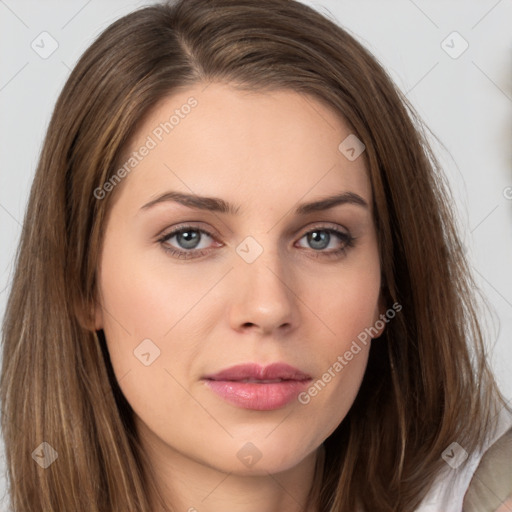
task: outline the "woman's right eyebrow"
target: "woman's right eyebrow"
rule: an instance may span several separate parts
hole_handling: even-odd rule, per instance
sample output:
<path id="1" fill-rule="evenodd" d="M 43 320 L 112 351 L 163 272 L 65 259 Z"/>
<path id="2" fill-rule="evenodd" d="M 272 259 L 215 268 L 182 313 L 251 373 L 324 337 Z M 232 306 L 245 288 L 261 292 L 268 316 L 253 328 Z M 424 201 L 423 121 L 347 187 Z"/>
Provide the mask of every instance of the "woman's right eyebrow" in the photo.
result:
<path id="1" fill-rule="evenodd" d="M 234 205 L 220 198 L 206 196 L 202 196 L 175 191 L 168 191 L 151 200 L 140 208 L 140 211 L 145 211 L 153 207 L 158 204 L 169 202 L 175 202 L 183 205 L 187 207 L 192 208 L 226 214 L 235 215 L 240 211 L 240 205 Z M 311 213 L 330 209 L 339 205 L 348 204 L 360 206 L 364 208 L 368 208 L 368 204 L 366 200 L 358 194 L 348 191 L 337 194 L 320 198 L 314 201 L 300 204 L 295 211 L 295 215 L 302 216 Z"/>
<path id="2" fill-rule="evenodd" d="M 235 215 L 239 212 L 240 206 L 234 206 L 220 198 L 210 197 L 184 193 L 176 191 L 169 191 L 152 200 L 141 207 L 140 210 L 143 211 L 149 209 L 158 204 L 168 202 L 176 202 L 188 207 L 193 208 L 228 214 Z"/>

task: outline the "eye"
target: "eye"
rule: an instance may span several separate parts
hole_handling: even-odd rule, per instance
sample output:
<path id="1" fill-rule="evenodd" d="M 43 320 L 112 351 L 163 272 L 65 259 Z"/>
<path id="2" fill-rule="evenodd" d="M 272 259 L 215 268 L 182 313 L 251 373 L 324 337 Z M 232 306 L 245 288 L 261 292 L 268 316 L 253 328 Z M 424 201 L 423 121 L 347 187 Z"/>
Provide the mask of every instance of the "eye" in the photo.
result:
<path id="1" fill-rule="evenodd" d="M 339 257 L 344 256 L 349 249 L 354 246 L 355 238 L 351 235 L 336 228 L 326 227 L 323 226 L 314 228 L 303 235 L 300 240 L 305 238 L 308 244 L 313 250 L 312 257 Z M 330 246 L 332 250 L 326 251 Z"/>
<path id="2" fill-rule="evenodd" d="M 184 259 L 199 257 L 210 251 L 207 249 L 208 243 L 208 239 L 214 239 L 213 235 L 208 231 L 192 226 L 182 226 L 164 235 L 158 240 L 166 252 L 177 258 Z M 172 239 L 175 239 L 175 243 L 179 246 L 169 245 Z"/>
<path id="3" fill-rule="evenodd" d="M 190 225 L 185 225 L 177 228 L 159 238 L 158 241 L 164 250 L 172 256 L 179 259 L 190 259 L 200 257 L 212 251 L 211 244 L 213 239 L 218 247 L 222 246 L 209 231 Z M 312 250 L 306 251 L 310 256 L 315 257 L 339 258 L 343 257 L 350 248 L 354 246 L 355 238 L 351 235 L 336 228 L 323 226 L 319 226 L 306 232 L 299 240 L 299 242 L 304 239 Z M 300 245 L 299 245 L 303 250 L 308 248 Z"/>

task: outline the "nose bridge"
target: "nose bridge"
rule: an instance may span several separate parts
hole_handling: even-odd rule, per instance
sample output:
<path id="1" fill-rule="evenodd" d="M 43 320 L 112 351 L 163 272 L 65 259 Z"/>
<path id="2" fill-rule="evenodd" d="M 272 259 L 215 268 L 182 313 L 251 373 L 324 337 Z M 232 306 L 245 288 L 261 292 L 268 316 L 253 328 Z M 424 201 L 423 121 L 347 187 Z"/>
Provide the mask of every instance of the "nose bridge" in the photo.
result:
<path id="1" fill-rule="evenodd" d="M 235 265 L 234 277 L 239 284 L 232 307 L 233 321 L 237 327 L 248 324 L 254 324 L 267 331 L 286 324 L 292 325 L 295 321 L 296 299 L 291 280 L 291 267 L 287 266 L 282 250 L 275 238 L 268 234 L 258 236 L 259 240 L 252 236 L 246 237 L 236 248 L 238 260 Z"/>

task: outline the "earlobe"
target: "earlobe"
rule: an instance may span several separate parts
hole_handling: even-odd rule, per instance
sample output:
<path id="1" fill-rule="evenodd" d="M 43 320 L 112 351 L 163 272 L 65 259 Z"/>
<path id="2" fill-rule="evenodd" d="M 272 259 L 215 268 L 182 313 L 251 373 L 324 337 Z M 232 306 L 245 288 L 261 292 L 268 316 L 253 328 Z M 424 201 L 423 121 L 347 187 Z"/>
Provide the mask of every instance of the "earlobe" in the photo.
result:
<path id="1" fill-rule="evenodd" d="M 93 306 L 77 306 L 75 303 L 75 315 L 78 322 L 83 329 L 90 331 L 97 331 L 103 329 L 103 313 L 101 305 L 96 300 Z"/>
<path id="2" fill-rule="evenodd" d="M 103 311 L 100 303 L 96 301 L 95 300 L 94 317 L 94 330 L 97 331 L 103 329 Z"/>

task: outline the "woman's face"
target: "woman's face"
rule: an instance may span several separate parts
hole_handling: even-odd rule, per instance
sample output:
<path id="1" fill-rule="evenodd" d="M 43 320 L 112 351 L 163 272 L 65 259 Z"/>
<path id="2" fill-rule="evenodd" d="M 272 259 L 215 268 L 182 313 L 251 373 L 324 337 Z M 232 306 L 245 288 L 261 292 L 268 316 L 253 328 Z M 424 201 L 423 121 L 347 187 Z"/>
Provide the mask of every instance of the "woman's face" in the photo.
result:
<path id="1" fill-rule="evenodd" d="M 267 93 L 241 92 L 225 84 L 197 85 L 164 100 L 144 122 L 131 142 L 121 184 L 106 184 L 97 195 L 102 198 L 118 186 L 108 219 L 98 276 L 100 293 L 95 328 L 104 330 L 112 364 L 121 389 L 135 413 L 137 429 L 144 444 L 160 462 L 180 459 L 237 474 L 266 474 L 291 469 L 315 451 L 343 420 L 356 397 L 366 366 L 370 342 L 365 330 L 379 320 L 380 263 L 371 209 L 371 190 L 363 157 L 350 129 L 333 111 L 311 97 L 288 91 Z M 317 203 L 336 195 L 340 200 Z"/>

